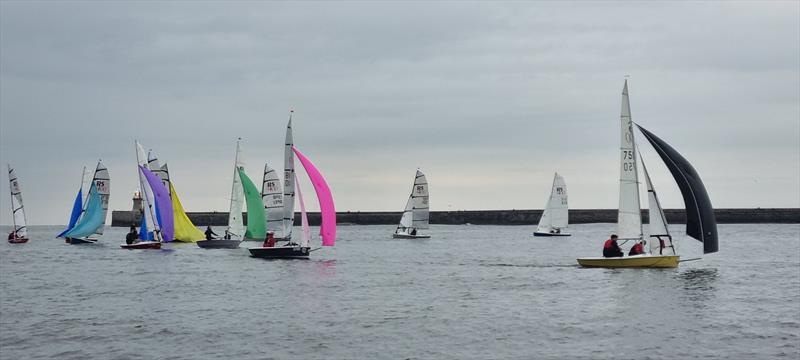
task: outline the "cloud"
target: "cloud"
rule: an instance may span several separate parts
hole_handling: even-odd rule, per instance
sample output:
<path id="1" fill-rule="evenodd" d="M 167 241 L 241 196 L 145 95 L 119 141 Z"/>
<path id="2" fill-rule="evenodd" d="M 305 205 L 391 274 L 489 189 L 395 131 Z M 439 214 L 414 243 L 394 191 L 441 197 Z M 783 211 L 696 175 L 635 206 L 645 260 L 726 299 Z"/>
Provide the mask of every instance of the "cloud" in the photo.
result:
<path id="1" fill-rule="evenodd" d="M 633 119 L 658 134 L 687 156 L 705 178 L 715 206 L 800 206 L 800 22 L 797 2 L 722 3 L 538 2 L 451 3 L 357 2 L 99 3 L 91 2 L 0 2 L 0 159 L 17 167 L 33 223 L 64 223 L 80 168 L 103 158 L 113 177 L 111 209 L 127 209 L 137 185 L 132 141 L 137 138 L 169 162 L 188 210 L 226 210 L 235 138 L 244 137 L 249 173 L 260 173 L 264 160 L 282 167 L 283 133 L 289 109 L 295 109 L 296 144 L 328 175 L 340 210 L 396 210 L 402 208 L 417 165 L 427 172 L 431 184 L 433 208 L 542 208 L 555 170 L 566 176 L 573 207 L 616 208 L 619 101 L 623 76 L 630 73 Z M 679 195 L 661 190 L 665 206 L 682 207 Z M 653 174 L 655 184 L 670 184 L 668 173 Z M 3 224 L 11 220 L 7 211 L 0 214 Z"/>

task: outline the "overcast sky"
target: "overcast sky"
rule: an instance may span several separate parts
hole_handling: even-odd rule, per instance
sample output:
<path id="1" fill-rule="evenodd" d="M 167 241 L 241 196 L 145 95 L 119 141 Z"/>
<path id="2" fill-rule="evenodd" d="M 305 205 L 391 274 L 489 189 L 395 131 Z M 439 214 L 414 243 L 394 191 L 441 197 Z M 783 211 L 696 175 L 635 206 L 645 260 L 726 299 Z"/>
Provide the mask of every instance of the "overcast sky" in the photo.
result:
<path id="1" fill-rule="evenodd" d="M 0 161 L 17 168 L 30 224 L 65 224 L 84 164 L 92 169 L 101 157 L 112 175 L 111 209 L 129 209 L 137 185 L 134 138 L 168 162 L 177 191 L 187 211 L 227 211 L 236 137 L 243 137 L 249 177 L 259 182 L 264 161 L 282 169 L 283 137 L 289 109 L 295 109 L 295 143 L 328 178 L 339 210 L 402 210 L 418 166 L 429 176 L 432 210 L 543 208 L 555 170 L 565 176 L 571 208 L 617 208 L 620 93 L 625 75 L 629 75 L 633 119 L 667 141 L 691 161 L 704 180 L 715 207 L 800 207 L 800 5 L 796 2 L 338 2 L 0 2 Z M 639 144 L 665 208 L 683 208 L 682 198 L 665 167 L 640 135 Z M 11 223 L 7 186 L 0 197 L 0 223 Z M 305 187 L 310 209 L 318 209 L 307 181 Z"/>

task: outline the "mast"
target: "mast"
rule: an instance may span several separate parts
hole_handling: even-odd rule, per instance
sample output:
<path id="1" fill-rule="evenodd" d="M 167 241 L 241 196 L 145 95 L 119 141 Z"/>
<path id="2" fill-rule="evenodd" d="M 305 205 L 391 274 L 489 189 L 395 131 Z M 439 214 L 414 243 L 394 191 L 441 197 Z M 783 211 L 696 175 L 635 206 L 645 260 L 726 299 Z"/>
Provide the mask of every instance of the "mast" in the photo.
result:
<path id="1" fill-rule="evenodd" d="M 641 208 L 639 194 L 639 186 L 635 144 L 629 100 L 627 80 L 625 80 L 622 96 L 622 101 L 620 129 L 621 133 L 620 160 L 620 178 L 617 234 L 620 240 L 642 240 L 642 233 Z"/>
<path id="2" fill-rule="evenodd" d="M 284 211 L 283 220 L 284 238 L 287 240 L 291 238 L 294 221 L 294 207 L 295 185 L 294 154 L 292 149 L 293 145 L 292 120 L 294 110 L 290 110 L 289 120 L 287 126 L 285 138 L 284 167 L 284 186 L 283 201 Z"/>

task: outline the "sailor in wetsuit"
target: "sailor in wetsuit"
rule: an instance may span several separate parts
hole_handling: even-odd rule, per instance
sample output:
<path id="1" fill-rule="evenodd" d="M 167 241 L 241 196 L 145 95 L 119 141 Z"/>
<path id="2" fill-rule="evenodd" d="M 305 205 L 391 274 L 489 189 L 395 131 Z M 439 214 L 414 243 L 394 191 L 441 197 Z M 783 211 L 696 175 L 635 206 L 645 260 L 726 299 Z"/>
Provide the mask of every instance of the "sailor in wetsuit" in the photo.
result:
<path id="1" fill-rule="evenodd" d="M 219 236 L 215 233 L 214 233 L 210 226 L 209 224 L 205 232 L 206 240 L 212 240 L 217 238 L 214 236 Z"/>

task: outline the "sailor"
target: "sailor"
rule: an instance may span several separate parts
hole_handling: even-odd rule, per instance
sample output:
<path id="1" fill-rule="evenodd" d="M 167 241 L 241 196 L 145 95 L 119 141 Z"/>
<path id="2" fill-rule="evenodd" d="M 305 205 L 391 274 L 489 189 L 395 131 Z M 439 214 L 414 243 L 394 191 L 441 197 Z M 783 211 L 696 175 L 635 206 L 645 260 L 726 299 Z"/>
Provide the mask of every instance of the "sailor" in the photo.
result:
<path id="1" fill-rule="evenodd" d="M 206 240 L 210 240 L 217 239 L 214 237 L 218 235 L 217 234 L 213 232 L 213 231 L 210 226 L 209 224 L 205 232 Z"/>
<path id="2" fill-rule="evenodd" d="M 126 242 L 129 246 L 130 245 L 136 242 L 138 237 L 138 234 L 134 225 L 131 225 L 129 233 L 126 236 Z"/>
<path id="3" fill-rule="evenodd" d="M 223 239 L 228 240 L 232 239 L 231 238 L 231 231 L 230 233 L 229 229 L 226 229 L 224 234 Z"/>
<path id="4" fill-rule="evenodd" d="M 413 228 L 410 233 L 410 235 L 414 236 L 418 233 L 417 232 L 416 228 Z"/>
<path id="5" fill-rule="evenodd" d="M 658 239 L 659 241 L 659 254 L 662 255 L 665 247 L 665 241 L 659 237 Z"/>
<path id="6" fill-rule="evenodd" d="M 275 245 L 274 232 L 272 231 L 268 231 L 264 242 L 263 247 L 274 247 Z"/>
<path id="7" fill-rule="evenodd" d="M 605 241 L 603 249 L 603 257 L 621 257 L 624 255 L 617 243 L 617 235 L 612 234 L 609 239 Z"/>
<path id="8" fill-rule="evenodd" d="M 628 256 L 639 255 L 644 254 L 643 243 L 645 241 L 642 241 L 638 242 L 634 245 L 633 246 L 629 252 Z"/>
<path id="9" fill-rule="evenodd" d="M 15 233 L 15 231 L 11 231 L 8 236 L 8 240 L 14 240 L 16 238 Z"/>

